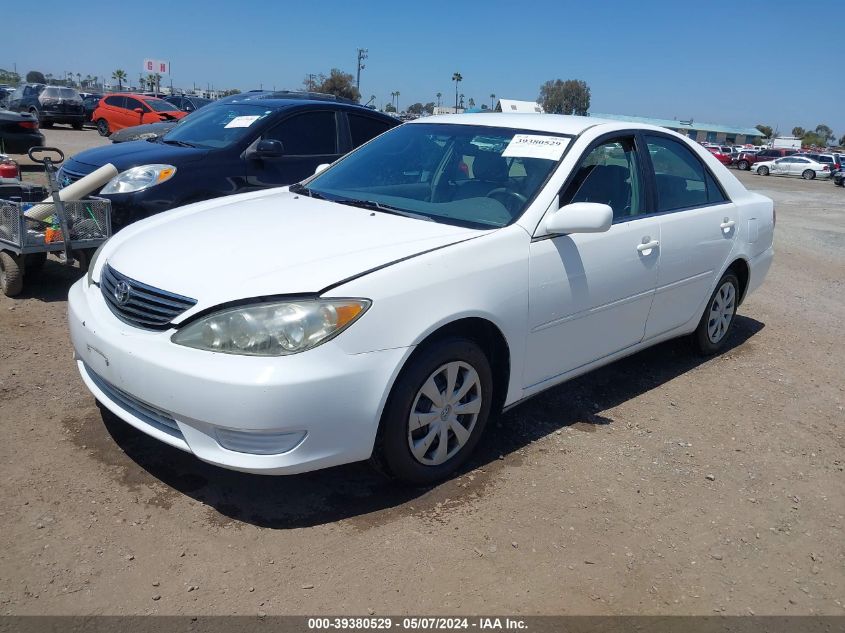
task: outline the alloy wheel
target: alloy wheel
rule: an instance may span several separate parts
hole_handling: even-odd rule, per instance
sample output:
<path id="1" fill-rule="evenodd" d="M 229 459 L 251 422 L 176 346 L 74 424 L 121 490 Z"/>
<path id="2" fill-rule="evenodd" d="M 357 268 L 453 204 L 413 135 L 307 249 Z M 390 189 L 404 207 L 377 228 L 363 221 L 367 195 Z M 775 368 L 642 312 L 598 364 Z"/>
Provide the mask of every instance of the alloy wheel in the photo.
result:
<path id="1" fill-rule="evenodd" d="M 419 390 L 412 405 L 408 423 L 408 443 L 411 453 L 419 463 L 429 466 L 437 466 L 451 459 L 469 440 L 482 408 L 482 393 L 479 375 L 471 365 L 462 361 L 453 361 L 441 366 L 428 377 Z"/>
<path id="2" fill-rule="evenodd" d="M 736 306 L 735 302 L 736 294 L 736 290 L 732 282 L 724 282 L 714 297 L 710 306 L 707 330 L 709 340 L 714 344 L 719 343 L 726 334 L 728 330 L 735 313 Z"/>

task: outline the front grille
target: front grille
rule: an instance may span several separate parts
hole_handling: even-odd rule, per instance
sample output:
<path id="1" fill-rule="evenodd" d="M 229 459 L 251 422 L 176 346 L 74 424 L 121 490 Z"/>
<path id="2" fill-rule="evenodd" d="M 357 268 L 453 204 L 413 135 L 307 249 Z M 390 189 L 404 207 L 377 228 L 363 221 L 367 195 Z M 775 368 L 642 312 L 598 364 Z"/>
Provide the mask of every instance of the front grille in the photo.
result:
<path id="1" fill-rule="evenodd" d="M 177 423 L 168 413 L 144 403 L 125 392 L 112 385 L 97 374 L 86 364 L 85 368 L 92 381 L 110 400 L 128 413 L 159 430 L 179 439 L 184 439 Z"/>
<path id="2" fill-rule="evenodd" d="M 106 264 L 101 275 L 100 288 L 107 305 L 118 318 L 134 326 L 146 329 L 164 329 L 175 318 L 196 304 L 196 300 L 149 286 L 123 275 Z"/>
<path id="3" fill-rule="evenodd" d="M 63 165 L 59 169 L 57 175 L 57 179 L 60 189 L 79 180 L 88 174 L 86 173 L 72 170 Z"/>

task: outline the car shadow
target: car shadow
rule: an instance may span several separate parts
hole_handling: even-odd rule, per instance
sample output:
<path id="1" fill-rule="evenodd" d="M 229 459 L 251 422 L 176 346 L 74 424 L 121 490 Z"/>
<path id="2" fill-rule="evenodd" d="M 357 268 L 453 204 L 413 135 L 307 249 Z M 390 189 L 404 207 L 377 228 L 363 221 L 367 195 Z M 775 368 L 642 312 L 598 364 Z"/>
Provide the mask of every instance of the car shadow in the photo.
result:
<path id="1" fill-rule="evenodd" d="M 300 475 L 277 477 L 238 473 L 207 464 L 186 453 L 155 440 L 131 427 L 103 408 L 102 417 L 107 431 L 127 456 L 156 480 L 171 488 L 174 494 L 184 494 L 209 506 L 227 518 L 265 528 L 280 529 L 307 527 L 391 511 L 418 512 L 425 504 L 414 501 L 422 497 L 433 498 L 431 505 L 444 500 L 453 502 L 462 495 L 477 496 L 478 488 L 449 482 L 428 488 L 410 488 L 385 479 L 363 463 L 347 465 Z M 457 476 L 494 472 L 498 464 L 508 464 L 508 456 L 558 429 L 573 426 L 588 432 L 597 425 L 614 424 L 601 412 L 660 386 L 709 360 L 691 353 L 688 341 L 681 339 L 660 344 L 544 392 L 493 420 L 475 454 Z M 764 324 L 748 317 L 738 315 L 724 354 L 739 347 L 764 328 Z"/>

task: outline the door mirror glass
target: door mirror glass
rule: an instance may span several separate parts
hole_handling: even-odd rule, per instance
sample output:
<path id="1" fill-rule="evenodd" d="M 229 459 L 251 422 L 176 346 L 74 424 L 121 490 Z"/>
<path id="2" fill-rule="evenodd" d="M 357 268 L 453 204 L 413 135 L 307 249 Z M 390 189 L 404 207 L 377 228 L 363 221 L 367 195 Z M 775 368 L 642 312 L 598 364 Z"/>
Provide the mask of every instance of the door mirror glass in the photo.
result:
<path id="1" fill-rule="evenodd" d="M 143 114 L 143 109 L 139 107 L 135 108 L 134 107 L 134 112 L 135 112 L 139 114 Z"/>
<path id="2" fill-rule="evenodd" d="M 316 169 L 315 170 L 314 175 L 316 175 L 321 173 L 327 169 L 331 165 L 328 163 L 325 163 L 318 165 Z"/>
<path id="3" fill-rule="evenodd" d="M 251 153 L 253 158 L 276 158 L 284 155 L 284 147 L 281 141 L 273 139 L 260 139 L 254 149 Z"/>
<path id="4" fill-rule="evenodd" d="M 563 206 L 546 219 L 545 228 L 548 233 L 554 235 L 573 233 L 597 233 L 609 231 L 613 221 L 613 209 L 607 204 L 587 202 L 577 202 Z"/>

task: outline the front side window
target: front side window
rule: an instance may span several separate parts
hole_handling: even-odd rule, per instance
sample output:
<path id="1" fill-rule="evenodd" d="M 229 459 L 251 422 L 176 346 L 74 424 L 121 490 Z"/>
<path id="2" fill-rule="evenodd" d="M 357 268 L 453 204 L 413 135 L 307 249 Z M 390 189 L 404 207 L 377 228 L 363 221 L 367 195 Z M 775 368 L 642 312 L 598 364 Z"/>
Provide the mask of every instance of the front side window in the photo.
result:
<path id="1" fill-rule="evenodd" d="M 127 97 L 126 99 L 125 108 L 133 111 L 137 108 L 141 108 L 141 109 L 146 111 L 146 108 L 143 107 L 142 102 L 138 100 L 133 98 Z"/>
<path id="2" fill-rule="evenodd" d="M 497 228 L 509 224 L 521 215 L 558 164 L 571 138 L 553 133 L 476 125 L 414 123 L 397 126 L 356 150 L 328 169 L 307 182 L 307 191 L 314 195 L 350 205 L 479 229 Z"/>
<path id="3" fill-rule="evenodd" d="M 636 147 L 633 137 L 624 137 L 603 143 L 590 151 L 582 161 L 561 197 L 561 205 L 579 202 L 589 202 L 607 204 L 613 209 L 614 222 L 623 221 L 643 213 L 641 193 L 642 189 Z"/>
<path id="4" fill-rule="evenodd" d="M 273 128 L 264 137 L 281 141 L 286 155 L 303 156 L 332 155 L 337 153 L 337 138 L 335 115 L 333 111 L 316 111 L 291 116 Z"/>
<path id="5" fill-rule="evenodd" d="M 664 137 L 648 135 L 645 137 L 654 170 L 658 213 L 722 202 L 727 200 L 710 173 L 692 151 L 677 141 Z"/>

